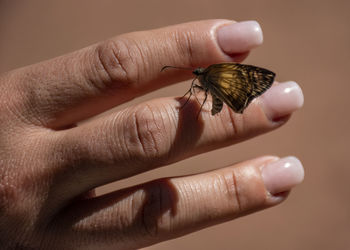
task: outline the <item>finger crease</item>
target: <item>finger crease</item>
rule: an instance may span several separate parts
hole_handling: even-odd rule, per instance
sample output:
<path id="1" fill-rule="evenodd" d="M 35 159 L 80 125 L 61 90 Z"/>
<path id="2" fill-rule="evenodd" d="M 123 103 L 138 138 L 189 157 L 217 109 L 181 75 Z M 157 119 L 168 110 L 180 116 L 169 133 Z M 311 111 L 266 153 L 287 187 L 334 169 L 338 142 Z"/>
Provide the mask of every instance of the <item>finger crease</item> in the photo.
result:
<path id="1" fill-rule="evenodd" d="M 120 66 L 125 75 L 126 82 L 130 83 L 131 82 L 129 76 L 125 67 L 123 64 L 123 63 L 120 62 L 120 60 L 118 60 L 118 55 L 115 48 L 113 48 L 112 51 L 113 54 L 117 64 Z M 127 51 L 129 58 L 131 58 L 130 56 L 130 52 L 128 48 Z"/>
<path id="2" fill-rule="evenodd" d="M 103 52 L 98 51 L 100 52 L 96 53 L 98 54 L 98 59 L 99 63 L 102 67 L 104 72 L 106 73 L 107 77 L 108 77 L 107 82 L 111 82 L 113 78 L 113 77 L 110 72 L 109 68 L 107 66 L 105 61 L 102 56 L 102 54 Z M 112 48 L 113 52 L 114 56 L 115 56 L 114 50 Z M 118 64 L 122 67 L 118 61 L 116 63 Z M 115 58 L 117 58 L 116 56 Z"/>
<path id="3" fill-rule="evenodd" d="M 147 63 L 148 65 L 149 60 L 146 59 L 143 51 L 140 47 L 138 43 L 136 41 L 135 43 L 135 47 L 137 51 L 137 53 L 142 62 L 141 65 L 148 66 Z M 140 83 L 140 79 L 141 73 L 138 73 L 136 79 L 136 83 L 138 84 Z M 130 50 L 128 50 L 129 56 L 131 58 L 132 58 L 130 54 Z M 145 72 L 142 72 L 143 76 Z"/>
<path id="4" fill-rule="evenodd" d="M 240 198 L 238 188 L 237 179 L 235 174 L 233 171 L 232 176 L 234 187 L 235 193 L 238 209 L 239 212 L 243 211 L 242 210 Z"/>
<path id="5" fill-rule="evenodd" d="M 190 64 L 192 68 L 193 66 L 192 60 L 194 55 L 193 49 L 193 45 L 191 37 L 191 34 L 187 33 L 184 33 L 185 37 L 186 47 L 186 52 L 188 53 L 190 60 Z"/>
<path id="6" fill-rule="evenodd" d="M 233 128 L 233 134 L 238 134 L 238 128 L 234 117 L 235 117 L 234 113 L 228 108 L 230 107 L 226 107 L 226 109 L 229 114 L 230 124 L 231 124 L 231 128 Z"/>
<path id="7" fill-rule="evenodd" d="M 160 152 L 158 146 L 157 139 L 156 141 L 155 133 L 153 133 L 148 124 L 148 121 L 147 123 L 147 128 L 149 132 L 153 142 L 153 147 L 154 145 L 155 152 L 159 153 Z M 156 116 L 155 118 L 154 112 L 151 107 L 147 104 L 146 105 L 150 112 L 152 116 L 152 120 L 151 120 L 154 124 L 157 130 L 158 130 L 157 132 L 158 134 L 161 130 L 159 126 L 156 121 L 157 121 Z"/>
<path id="8" fill-rule="evenodd" d="M 133 113 L 133 117 L 135 128 L 136 136 L 138 141 L 141 146 L 143 154 L 144 153 L 146 153 L 146 149 L 144 143 L 142 139 L 142 137 L 140 129 L 140 125 L 138 120 L 135 113 L 134 115 Z"/>

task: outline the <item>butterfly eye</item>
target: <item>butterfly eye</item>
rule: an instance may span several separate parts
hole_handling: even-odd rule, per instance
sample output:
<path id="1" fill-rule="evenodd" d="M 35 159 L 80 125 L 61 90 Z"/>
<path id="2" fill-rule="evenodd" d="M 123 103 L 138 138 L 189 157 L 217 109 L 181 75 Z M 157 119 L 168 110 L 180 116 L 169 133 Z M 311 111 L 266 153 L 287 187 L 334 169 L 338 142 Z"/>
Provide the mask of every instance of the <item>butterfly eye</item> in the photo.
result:
<path id="1" fill-rule="evenodd" d="M 196 76 L 203 74 L 205 69 L 201 68 L 197 68 L 192 72 L 194 75 L 198 75 Z"/>

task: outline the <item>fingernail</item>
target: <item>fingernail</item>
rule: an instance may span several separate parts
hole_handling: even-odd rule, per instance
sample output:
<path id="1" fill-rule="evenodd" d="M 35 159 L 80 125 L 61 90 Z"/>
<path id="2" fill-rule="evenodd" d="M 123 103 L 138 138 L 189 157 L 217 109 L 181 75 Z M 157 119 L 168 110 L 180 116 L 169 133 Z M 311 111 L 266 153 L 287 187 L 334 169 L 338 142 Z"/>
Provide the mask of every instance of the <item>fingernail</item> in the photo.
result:
<path id="1" fill-rule="evenodd" d="M 218 43 L 222 50 L 227 54 L 241 53 L 246 52 L 259 45 L 263 43 L 263 36 L 261 28 L 258 22 L 254 21 L 244 21 L 222 26 L 218 29 L 217 34 Z"/>
<path id="2" fill-rule="evenodd" d="M 299 85 L 296 82 L 290 81 L 289 82 L 281 83 L 273 86 L 261 96 L 261 100 L 263 104 L 263 108 L 266 115 L 270 120 L 275 121 L 290 114 L 303 106 L 304 98 L 303 93 Z"/>
<path id="3" fill-rule="evenodd" d="M 304 177 L 304 170 L 302 165 L 300 161 L 295 157 L 290 156 L 283 158 L 264 166 L 261 171 L 262 171 L 262 177 L 266 188 L 272 195 L 277 194 L 283 192 L 288 191 L 295 186 L 303 181 Z"/>

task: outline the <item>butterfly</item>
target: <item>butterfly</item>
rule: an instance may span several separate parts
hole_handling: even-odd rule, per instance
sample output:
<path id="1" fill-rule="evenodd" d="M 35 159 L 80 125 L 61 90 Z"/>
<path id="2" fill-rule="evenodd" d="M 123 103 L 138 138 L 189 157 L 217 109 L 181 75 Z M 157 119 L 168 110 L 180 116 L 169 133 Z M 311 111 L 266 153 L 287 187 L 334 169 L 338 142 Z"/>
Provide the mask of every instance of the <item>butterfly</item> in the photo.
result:
<path id="1" fill-rule="evenodd" d="M 190 88 L 184 96 L 190 93 L 189 97 L 184 105 L 185 105 L 193 94 L 195 89 L 199 89 L 204 91 L 205 97 L 199 112 L 200 112 L 209 94 L 212 96 L 212 105 L 211 114 L 214 115 L 219 113 L 222 109 L 224 103 L 237 113 L 242 114 L 245 109 L 251 102 L 255 98 L 263 94 L 266 90 L 270 88 L 275 78 L 275 73 L 263 68 L 257 67 L 252 65 L 248 65 L 236 63 L 220 63 L 211 65 L 206 68 L 196 68 L 191 72 L 196 76 L 193 80 Z M 167 68 L 188 69 L 174 66 L 164 66 L 161 71 Z M 199 84 L 194 83 L 198 79 Z"/>

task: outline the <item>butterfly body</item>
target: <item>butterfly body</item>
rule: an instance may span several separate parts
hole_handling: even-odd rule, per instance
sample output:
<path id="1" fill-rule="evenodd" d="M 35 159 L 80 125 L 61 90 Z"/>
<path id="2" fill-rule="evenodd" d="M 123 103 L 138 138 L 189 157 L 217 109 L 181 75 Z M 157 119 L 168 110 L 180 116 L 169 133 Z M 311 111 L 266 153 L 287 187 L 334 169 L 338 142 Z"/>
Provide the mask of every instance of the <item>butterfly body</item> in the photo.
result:
<path id="1" fill-rule="evenodd" d="M 248 106 L 253 99 L 262 94 L 269 88 L 270 88 L 274 80 L 275 74 L 269 70 L 250 65 L 234 63 L 220 63 L 211 65 L 206 68 L 198 68 L 193 71 L 206 95 L 211 94 L 213 100 L 213 104 L 211 112 L 214 115 L 220 112 L 223 106 L 224 102 L 233 110 L 238 113 L 243 113 L 244 109 Z M 192 84 L 191 89 L 191 94 L 193 89 L 197 85 Z"/>

